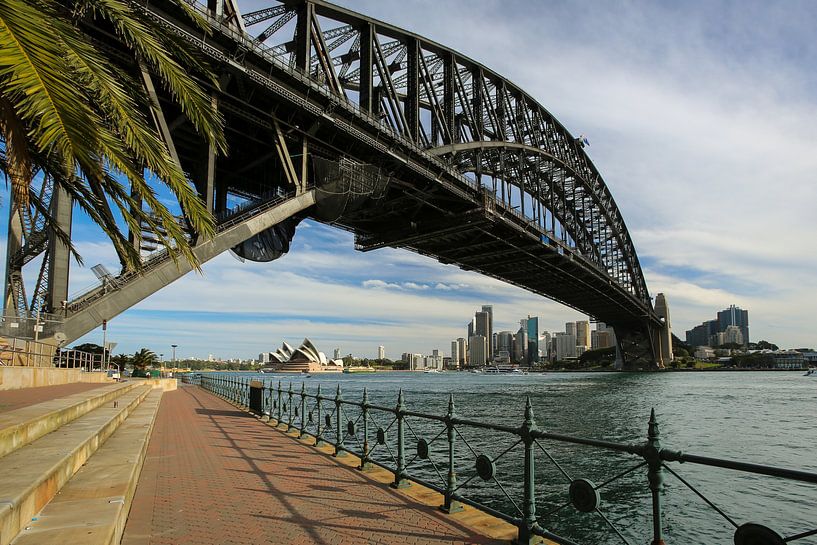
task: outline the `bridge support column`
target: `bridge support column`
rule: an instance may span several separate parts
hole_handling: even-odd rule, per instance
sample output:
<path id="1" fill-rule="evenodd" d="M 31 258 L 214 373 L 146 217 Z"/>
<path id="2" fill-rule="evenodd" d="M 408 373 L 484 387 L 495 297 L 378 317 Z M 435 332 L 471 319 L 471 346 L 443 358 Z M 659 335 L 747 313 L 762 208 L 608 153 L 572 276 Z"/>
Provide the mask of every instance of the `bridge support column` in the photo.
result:
<path id="1" fill-rule="evenodd" d="M 45 304 L 49 312 L 55 313 L 59 309 L 63 309 L 68 300 L 68 289 L 70 262 L 70 253 L 68 245 L 57 237 L 52 232 L 49 241 L 48 251 L 50 255 L 48 271 L 48 287 Z M 70 237 L 72 224 L 72 197 L 60 186 L 55 184 L 51 202 L 51 213 L 57 225 Z"/>
<path id="2" fill-rule="evenodd" d="M 18 302 L 25 304 L 24 294 L 19 293 L 22 288 L 22 268 L 15 264 L 13 257 L 19 253 L 22 248 L 23 232 L 22 215 L 12 190 L 9 194 L 9 218 L 7 242 L 6 275 L 4 293 L 4 316 L 18 316 Z"/>

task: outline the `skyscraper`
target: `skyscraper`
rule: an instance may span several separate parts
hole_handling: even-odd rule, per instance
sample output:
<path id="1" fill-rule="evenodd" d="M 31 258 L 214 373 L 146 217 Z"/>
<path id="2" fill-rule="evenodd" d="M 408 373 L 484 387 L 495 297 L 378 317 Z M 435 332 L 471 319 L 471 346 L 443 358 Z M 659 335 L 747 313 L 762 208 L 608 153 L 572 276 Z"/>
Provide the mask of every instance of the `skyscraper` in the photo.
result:
<path id="1" fill-rule="evenodd" d="M 539 362 L 539 346 L 538 323 L 538 317 L 534 317 L 528 316 L 527 321 L 527 361 L 529 365 L 532 365 Z"/>
<path id="2" fill-rule="evenodd" d="M 468 361 L 467 357 L 468 347 L 468 341 L 464 338 L 461 337 L 456 340 L 458 347 L 458 357 L 459 355 L 458 363 L 461 368 L 467 365 Z"/>
<path id="3" fill-rule="evenodd" d="M 580 347 L 588 347 L 591 345 L 590 330 L 590 325 L 589 321 L 578 321 L 575 323 L 576 345 Z"/>
<path id="4" fill-rule="evenodd" d="M 377 350 L 378 358 L 378 359 L 382 360 L 385 359 L 385 348 L 383 345 L 379 345 Z"/>
<path id="5" fill-rule="evenodd" d="M 574 322 L 567 322 L 565 325 L 565 333 L 572 335 L 576 338 L 576 323 Z"/>
<path id="6" fill-rule="evenodd" d="M 469 341 L 469 357 L 470 365 L 473 366 L 481 367 L 486 365 L 488 361 L 487 348 L 487 339 L 481 335 L 474 335 Z"/>
<path id="7" fill-rule="evenodd" d="M 459 362 L 460 358 L 459 353 L 459 347 L 458 342 L 459 341 L 455 340 L 451 342 L 451 362 L 454 367 L 459 368 Z"/>
<path id="8" fill-rule="evenodd" d="M 492 305 L 482 305 L 482 312 L 487 313 L 487 326 L 485 335 L 488 343 L 488 351 L 489 359 L 493 356 L 496 349 L 494 342 L 493 333 L 493 309 Z"/>
<path id="9" fill-rule="evenodd" d="M 496 347 L 495 352 L 504 351 L 508 352 L 508 354 L 512 354 L 513 350 L 513 333 L 510 331 L 502 331 L 497 334 L 497 343 Z"/>
<path id="10" fill-rule="evenodd" d="M 489 347 L 490 345 L 490 338 L 489 327 L 490 313 L 483 311 L 478 311 L 475 315 L 475 323 L 474 334 L 482 336 L 486 338 L 486 342 Z M 490 355 L 490 351 L 488 354 Z"/>
<path id="11" fill-rule="evenodd" d="M 738 326 L 741 331 L 744 346 L 748 345 L 749 341 L 749 326 L 748 311 L 734 305 L 730 305 L 730 307 L 717 313 L 718 331 L 725 332 L 728 326 Z"/>

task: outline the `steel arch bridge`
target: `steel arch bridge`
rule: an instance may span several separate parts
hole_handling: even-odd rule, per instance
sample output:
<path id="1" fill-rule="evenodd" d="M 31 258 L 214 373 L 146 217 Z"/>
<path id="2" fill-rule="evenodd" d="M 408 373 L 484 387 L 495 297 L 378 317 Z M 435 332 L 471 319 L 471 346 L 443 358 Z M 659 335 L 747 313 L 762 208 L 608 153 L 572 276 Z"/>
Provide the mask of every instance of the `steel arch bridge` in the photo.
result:
<path id="1" fill-rule="evenodd" d="M 452 49 L 402 29 L 320 0 L 272 0 L 270 7 L 241 15 L 233 0 L 210 0 L 207 5 L 190 3 L 209 22 L 210 34 L 195 26 L 173 0 L 139 0 L 145 14 L 197 50 L 212 65 L 220 86 L 209 86 L 213 103 L 225 117 L 230 152 L 217 158 L 173 104 L 116 41 L 100 28 L 98 38 L 127 69 L 140 76 L 154 103 L 153 117 L 173 156 L 189 174 L 204 201 L 220 220 L 217 237 L 195 246 L 202 262 L 229 248 L 250 259 L 268 261 L 286 251 L 298 220 L 308 217 L 354 232 L 356 249 L 365 251 L 388 246 L 406 249 L 508 282 L 570 306 L 614 327 L 622 358 L 632 364 L 661 363 L 671 350 L 665 310 L 653 306 L 631 237 L 612 195 L 579 141 L 531 96 L 499 74 Z M 176 266 L 162 249 L 151 245 L 150 232 L 131 233 L 131 238 L 145 253 L 145 272 L 103 276 L 103 285 L 68 300 L 68 254 L 62 244 L 24 211 L 13 205 L 9 240 L 5 310 L 29 314 L 37 309 L 64 315 L 59 328 L 67 340 L 76 339 L 189 271 Z M 46 183 L 43 188 L 55 217 L 70 229 L 70 202 Z M 45 254 L 31 301 L 26 299 L 22 267 L 39 254 Z M 240 210 L 227 210 L 228 194 L 247 201 Z"/>

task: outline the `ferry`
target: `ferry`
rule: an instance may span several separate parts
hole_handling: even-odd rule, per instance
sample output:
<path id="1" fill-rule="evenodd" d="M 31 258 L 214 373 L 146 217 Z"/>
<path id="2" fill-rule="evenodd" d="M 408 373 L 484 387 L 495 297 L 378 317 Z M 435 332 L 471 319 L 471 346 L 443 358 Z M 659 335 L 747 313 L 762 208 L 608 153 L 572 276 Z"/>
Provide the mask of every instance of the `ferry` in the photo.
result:
<path id="1" fill-rule="evenodd" d="M 815 378 L 817 378 L 817 368 L 810 368 L 806 373 L 804 376 Z"/>

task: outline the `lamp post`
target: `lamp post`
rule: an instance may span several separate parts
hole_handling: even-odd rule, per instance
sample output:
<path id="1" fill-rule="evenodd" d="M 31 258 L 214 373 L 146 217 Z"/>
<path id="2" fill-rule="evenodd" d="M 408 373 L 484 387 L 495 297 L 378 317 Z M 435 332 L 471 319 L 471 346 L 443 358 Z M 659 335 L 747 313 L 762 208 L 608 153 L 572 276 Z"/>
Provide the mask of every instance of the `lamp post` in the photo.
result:
<path id="1" fill-rule="evenodd" d="M 176 349 L 178 345 L 174 344 L 171 345 L 172 349 L 172 364 L 173 368 L 176 368 Z"/>

